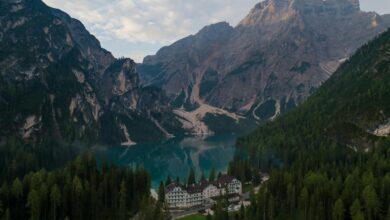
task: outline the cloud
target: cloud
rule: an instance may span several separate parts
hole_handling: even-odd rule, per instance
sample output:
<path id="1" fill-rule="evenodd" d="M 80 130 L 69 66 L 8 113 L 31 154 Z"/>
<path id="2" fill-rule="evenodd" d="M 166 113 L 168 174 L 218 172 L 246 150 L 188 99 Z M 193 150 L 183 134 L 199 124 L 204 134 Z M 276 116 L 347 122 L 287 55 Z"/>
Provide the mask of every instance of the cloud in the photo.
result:
<path id="1" fill-rule="evenodd" d="M 141 62 L 141 57 L 151 53 L 155 53 L 159 48 L 198 31 L 206 25 L 222 21 L 226 21 L 234 26 L 240 21 L 259 0 L 109 0 L 43 0 L 50 6 L 62 9 L 72 16 L 82 21 L 90 32 L 96 36 L 102 43 L 102 45 L 112 52 L 117 56 L 135 55 L 136 61 Z M 390 6 L 382 7 L 389 0 L 362 0 L 364 7 L 371 10 L 375 10 L 375 7 L 386 8 L 390 11 Z"/>
<path id="2" fill-rule="evenodd" d="M 360 1 L 362 10 L 367 11 L 374 11 L 380 14 L 389 14 L 390 12 L 390 1 L 386 0 L 362 0 Z"/>
<path id="3" fill-rule="evenodd" d="M 138 60 L 141 55 L 142 48 L 138 48 L 135 44 L 149 44 L 158 47 L 172 43 L 177 40 L 200 30 L 203 26 L 221 21 L 228 21 L 234 25 L 255 5 L 258 0 L 236 1 L 238 0 L 199 0 L 195 1 L 171 0 L 113 0 L 109 1 L 103 0 L 43 0 L 50 6 L 62 9 L 72 16 L 82 21 L 91 33 L 95 35 L 101 40 L 103 45 L 110 41 L 121 41 L 125 41 L 132 45 L 134 51 L 128 51 L 127 53 L 112 51 L 117 55 L 137 54 Z"/>

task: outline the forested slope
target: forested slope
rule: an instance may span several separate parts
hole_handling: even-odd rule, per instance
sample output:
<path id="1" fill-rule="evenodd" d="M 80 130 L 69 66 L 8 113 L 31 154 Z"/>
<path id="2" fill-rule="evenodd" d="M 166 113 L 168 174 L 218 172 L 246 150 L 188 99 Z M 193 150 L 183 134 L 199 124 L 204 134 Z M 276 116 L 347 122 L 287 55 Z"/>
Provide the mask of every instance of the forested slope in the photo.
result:
<path id="1" fill-rule="evenodd" d="M 363 47 L 343 65 L 339 69 L 317 92 L 298 108 L 270 123 L 259 128 L 255 132 L 238 140 L 238 145 L 249 149 L 252 155 L 262 155 L 267 150 L 277 153 L 283 153 L 284 157 L 280 159 L 285 163 L 291 162 L 300 150 L 317 150 L 329 145 L 347 146 L 356 150 L 368 150 L 387 134 L 377 134 L 381 127 L 385 127 L 389 122 L 390 114 L 390 33 L 389 31 Z"/>
<path id="2" fill-rule="evenodd" d="M 390 31 L 387 31 L 371 42 L 359 49 L 356 54 L 343 64 L 333 76 L 311 97 L 303 104 L 291 112 L 260 128 L 252 134 L 238 140 L 239 147 L 249 150 L 249 160 L 254 166 L 270 172 L 271 177 L 269 182 L 262 189 L 250 208 L 246 212 L 242 219 L 390 219 L 390 141 L 389 137 L 390 99 Z"/>

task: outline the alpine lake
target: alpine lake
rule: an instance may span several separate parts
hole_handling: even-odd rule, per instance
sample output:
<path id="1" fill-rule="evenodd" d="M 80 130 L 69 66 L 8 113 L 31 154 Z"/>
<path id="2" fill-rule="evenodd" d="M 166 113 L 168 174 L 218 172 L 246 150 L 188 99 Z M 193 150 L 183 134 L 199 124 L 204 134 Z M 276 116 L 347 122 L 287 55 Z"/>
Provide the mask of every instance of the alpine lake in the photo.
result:
<path id="1" fill-rule="evenodd" d="M 187 179 L 190 168 L 194 168 L 198 179 L 203 171 L 206 176 L 213 167 L 218 172 L 226 172 L 228 167 L 229 162 L 233 159 L 236 154 L 235 142 L 238 136 L 235 134 L 225 134 L 206 137 L 179 137 L 158 142 L 143 144 L 138 144 L 126 147 L 122 146 L 112 147 L 103 147 L 96 149 L 96 153 L 98 161 L 104 160 L 108 163 L 123 167 L 133 168 L 139 166 L 143 167 L 150 173 L 152 180 L 152 187 L 156 189 L 161 181 L 165 181 L 169 175 L 174 181 L 178 176 L 182 182 Z"/>

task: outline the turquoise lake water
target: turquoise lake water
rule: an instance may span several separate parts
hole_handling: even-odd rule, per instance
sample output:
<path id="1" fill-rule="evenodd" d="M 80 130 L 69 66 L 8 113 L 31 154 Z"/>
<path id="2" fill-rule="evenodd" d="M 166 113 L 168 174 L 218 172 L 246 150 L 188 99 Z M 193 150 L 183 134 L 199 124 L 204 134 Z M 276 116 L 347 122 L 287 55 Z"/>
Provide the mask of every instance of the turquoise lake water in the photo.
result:
<path id="1" fill-rule="evenodd" d="M 95 151 L 99 160 L 103 159 L 118 166 L 133 167 L 142 165 L 150 174 L 152 178 L 152 184 L 155 189 L 161 180 L 165 180 L 169 174 L 173 180 L 179 175 L 181 181 L 187 178 L 188 173 L 191 167 L 195 167 L 198 179 L 203 171 L 206 175 L 213 167 L 218 171 L 226 171 L 229 163 L 233 158 L 236 152 L 235 143 L 237 136 L 230 133 L 230 135 L 221 135 L 204 138 L 196 137 L 192 137 L 176 138 L 160 142 L 144 144 L 140 144 L 129 147 L 121 147 L 101 148 Z"/>

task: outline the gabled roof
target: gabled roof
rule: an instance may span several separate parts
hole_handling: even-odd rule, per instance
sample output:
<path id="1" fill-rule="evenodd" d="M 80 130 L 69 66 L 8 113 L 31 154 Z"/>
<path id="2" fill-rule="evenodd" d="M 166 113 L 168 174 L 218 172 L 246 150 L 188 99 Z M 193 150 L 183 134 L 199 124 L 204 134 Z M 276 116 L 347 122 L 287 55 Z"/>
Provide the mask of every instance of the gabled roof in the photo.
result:
<path id="1" fill-rule="evenodd" d="M 237 178 L 224 174 L 215 181 L 214 180 L 214 184 L 216 184 L 218 186 L 224 186 L 230 183 L 235 179 Z"/>
<path id="2" fill-rule="evenodd" d="M 187 190 L 189 194 L 200 193 L 202 192 L 204 188 L 203 189 L 202 185 L 198 184 L 193 184 L 195 185 L 191 185 L 187 187 Z"/>
<path id="3" fill-rule="evenodd" d="M 179 187 L 183 190 L 186 191 L 186 189 L 183 185 L 176 183 L 172 183 L 168 185 L 167 185 L 165 189 L 165 192 L 168 193 L 175 189 L 175 188 Z"/>

